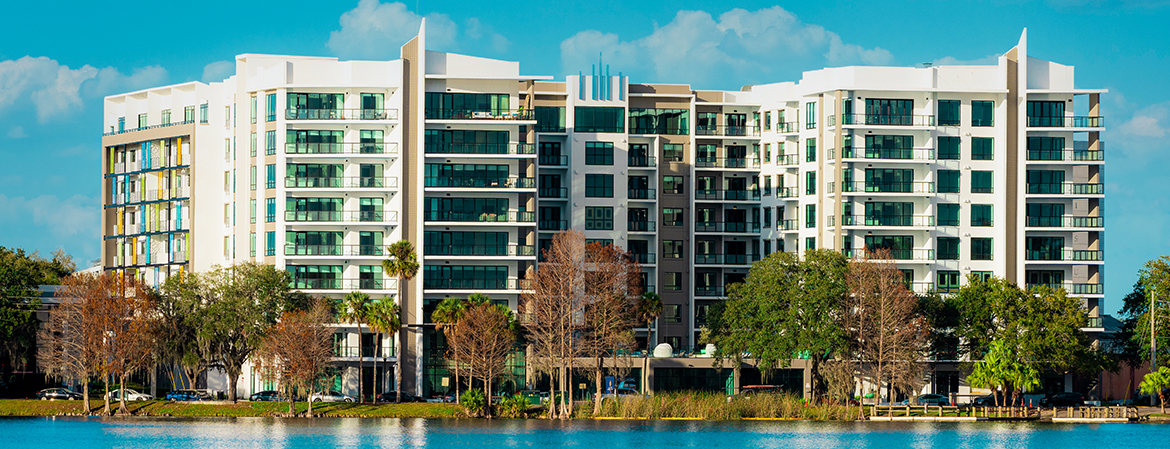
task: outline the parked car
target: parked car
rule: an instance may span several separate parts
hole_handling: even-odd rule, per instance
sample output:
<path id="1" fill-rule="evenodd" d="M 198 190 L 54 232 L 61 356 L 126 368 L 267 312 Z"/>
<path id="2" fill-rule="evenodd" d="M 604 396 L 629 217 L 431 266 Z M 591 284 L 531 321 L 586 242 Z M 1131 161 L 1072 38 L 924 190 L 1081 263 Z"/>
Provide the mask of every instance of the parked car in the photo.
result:
<path id="1" fill-rule="evenodd" d="M 213 400 L 212 396 L 206 392 L 197 390 L 176 390 L 166 394 L 165 399 L 173 401 L 206 401 Z"/>
<path id="2" fill-rule="evenodd" d="M 752 396 L 756 394 L 766 393 L 775 394 L 779 394 L 783 392 L 783 387 L 776 385 L 746 385 L 741 388 L 741 395 L 746 396 Z"/>
<path id="3" fill-rule="evenodd" d="M 952 404 L 949 398 L 943 395 L 935 394 L 926 394 L 919 396 L 915 399 L 914 404 L 911 404 L 909 399 L 904 400 L 899 403 L 899 405 L 925 405 L 948 406 L 952 405 Z"/>
<path id="4" fill-rule="evenodd" d="M 337 391 L 327 391 L 329 392 L 315 393 L 311 394 L 308 401 L 315 402 L 354 402 L 355 398 Z"/>
<path id="5" fill-rule="evenodd" d="M 84 398 L 81 394 L 65 388 L 49 388 L 38 391 L 35 396 L 37 399 L 44 400 L 81 400 Z"/>
<path id="6" fill-rule="evenodd" d="M 390 391 L 377 395 L 375 399 L 376 402 L 393 403 L 397 402 L 397 391 Z M 428 401 L 405 392 L 402 392 L 401 397 L 401 403 L 424 402 Z"/>
<path id="7" fill-rule="evenodd" d="M 125 399 L 128 401 L 148 401 L 156 399 L 152 395 L 140 393 L 132 389 L 127 389 L 123 390 L 112 390 L 107 395 L 110 400 L 120 400 L 122 394 L 125 394 Z"/>
<path id="8" fill-rule="evenodd" d="M 618 399 L 628 397 L 641 397 L 642 395 L 635 390 L 626 388 L 617 388 L 614 393 L 606 393 L 601 396 L 601 400 L 612 399 Z"/>
<path id="9" fill-rule="evenodd" d="M 999 406 L 1022 406 L 1027 404 L 1027 403 L 1023 395 L 1016 395 L 1008 394 L 1006 399 L 1003 394 L 998 392 L 993 395 L 988 395 L 975 398 L 972 402 L 971 405 L 975 407 L 992 407 L 997 406 L 997 397 Z"/>
<path id="10" fill-rule="evenodd" d="M 1056 407 L 1079 406 L 1084 406 L 1084 397 L 1080 393 L 1070 392 L 1066 392 L 1064 393 L 1058 393 L 1047 396 L 1040 401 L 1040 407 Z"/>
<path id="11" fill-rule="evenodd" d="M 250 395 L 249 400 L 252 401 L 283 401 L 287 399 L 282 397 L 277 391 L 267 390 L 265 391 L 261 391 Z"/>

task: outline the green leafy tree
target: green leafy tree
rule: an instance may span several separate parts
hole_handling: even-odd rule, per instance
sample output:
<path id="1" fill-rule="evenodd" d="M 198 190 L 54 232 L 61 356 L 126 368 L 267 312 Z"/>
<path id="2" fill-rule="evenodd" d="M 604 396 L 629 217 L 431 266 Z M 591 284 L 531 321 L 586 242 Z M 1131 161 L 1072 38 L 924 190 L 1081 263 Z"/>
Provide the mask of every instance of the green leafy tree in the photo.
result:
<path id="1" fill-rule="evenodd" d="M 210 367 L 213 357 L 203 351 L 204 347 L 199 344 L 198 336 L 208 299 L 201 277 L 194 273 L 184 272 L 167 278 L 159 288 L 159 297 L 156 308 L 158 318 L 155 330 L 158 357 L 173 386 L 184 388 L 196 388 L 194 382 L 202 372 Z M 178 373 L 173 367 L 179 367 Z"/>
<path id="2" fill-rule="evenodd" d="M 378 341 L 382 342 L 382 334 L 392 334 L 397 333 L 401 329 L 400 310 L 399 305 L 389 298 L 383 298 L 372 302 L 366 309 L 366 321 L 371 329 L 378 333 Z M 382 358 L 384 362 L 386 357 L 383 352 Z M 384 386 L 379 392 L 385 390 Z"/>
<path id="3" fill-rule="evenodd" d="M 1162 366 L 1157 371 L 1146 374 L 1139 387 L 1143 393 L 1158 397 L 1161 409 L 1161 413 L 1165 415 L 1166 402 L 1167 398 L 1165 393 L 1167 388 L 1170 388 L 1170 367 Z"/>
<path id="4" fill-rule="evenodd" d="M 339 310 L 339 317 L 343 320 L 353 323 L 357 326 L 358 332 L 358 403 L 364 402 L 365 396 L 365 391 L 363 387 L 362 363 L 364 355 L 362 351 L 362 327 L 368 316 L 368 308 L 370 305 L 370 298 L 368 294 L 362 292 L 354 291 L 345 295 Z"/>
<path id="5" fill-rule="evenodd" d="M 809 359 L 812 382 L 812 394 L 815 400 L 824 388 L 821 364 L 847 347 L 847 338 L 841 322 L 845 306 L 847 259 L 839 252 L 819 249 L 805 251 L 803 260 L 788 252 L 776 252 L 753 265 L 744 283 L 732 286 L 726 303 L 712 312 L 709 321 L 708 340 L 716 344 L 715 363 L 719 367 L 724 359 L 732 359 L 738 367 L 746 353 L 755 359 L 760 369 L 768 371 L 789 366 L 793 357 L 800 357 Z"/>
<path id="6" fill-rule="evenodd" d="M 1141 360 L 1151 361 L 1151 332 L 1154 336 L 1156 359 L 1153 366 L 1170 366 L 1170 256 L 1162 256 L 1147 262 L 1139 273 L 1139 282 L 1142 286 L 1144 294 L 1142 300 L 1145 304 L 1141 308 L 1142 312 L 1138 315 L 1134 324 L 1132 338 L 1140 350 Z M 1154 306 L 1152 310 L 1149 305 L 1153 297 Z M 1151 328 L 1151 313 L 1153 317 L 1154 328 Z M 1131 313 L 1137 313 L 1136 307 Z"/>
<path id="7" fill-rule="evenodd" d="M 387 247 L 387 259 L 382 262 L 384 272 L 389 276 L 396 278 L 398 291 L 396 299 L 399 305 L 405 304 L 404 295 L 406 283 L 417 275 L 419 265 L 414 245 L 410 241 L 400 240 Z M 401 356 L 395 366 L 395 384 L 397 393 L 396 402 L 401 402 L 402 384 Z M 396 335 L 395 347 L 401 355 L 401 330 Z"/>
<path id="8" fill-rule="evenodd" d="M 36 345 L 36 336 L 39 324 L 35 314 L 41 303 L 37 290 L 40 285 L 59 285 L 64 277 L 70 274 L 76 268 L 70 257 L 60 250 L 54 253 L 52 259 L 46 260 L 35 253 L 27 254 L 21 249 L 15 249 L 0 247 L 0 360 L 6 360 L 8 364 L 0 364 L 8 368 L 15 368 L 29 362 L 29 356 Z M 0 380 L 7 378 L 9 371 L 0 372 Z"/>
<path id="9" fill-rule="evenodd" d="M 1001 389 L 1005 389 L 1010 380 L 1012 367 L 1016 362 L 1010 348 L 1000 342 L 992 342 L 988 353 L 980 360 L 974 364 L 972 372 L 968 375 L 967 380 L 973 387 L 992 389 L 996 405 L 1000 405 L 999 398 L 1004 395 L 994 394 Z"/>

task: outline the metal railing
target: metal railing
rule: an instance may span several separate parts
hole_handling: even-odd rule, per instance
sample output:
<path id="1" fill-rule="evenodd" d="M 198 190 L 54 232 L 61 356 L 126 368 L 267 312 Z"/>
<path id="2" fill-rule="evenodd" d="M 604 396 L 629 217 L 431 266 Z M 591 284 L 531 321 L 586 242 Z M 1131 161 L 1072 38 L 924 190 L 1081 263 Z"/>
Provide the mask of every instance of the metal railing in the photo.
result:
<path id="1" fill-rule="evenodd" d="M 1077 116 L 1055 117 L 1040 117 L 1028 116 L 1028 127 L 1089 128 L 1104 127 L 1104 117 L 1100 116 Z"/>
<path id="2" fill-rule="evenodd" d="M 746 190 L 732 189 L 728 190 L 716 189 L 711 189 L 707 190 L 695 190 L 695 200 L 717 200 L 740 201 L 758 201 L 762 198 L 759 190 Z"/>
<path id="3" fill-rule="evenodd" d="M 535 212 L 527 211 L 510 211 L 498 213 L 482 213 L 466 212 L 444 211 L 424 211 L 424 221 L 467 222 L 535 222 Z"/>
<path id="4" fill-rule="evenodd" d="M 426 119 L 433 120 L 518 120 L 535 121 L 533 109 L 490 109 L 486 110 L 470 109 L 432 108 L 426 108 L 424 112 Z"/>
<path id="5" fill-rule="evenodd" d="M 799 196 L 799 192 L 797 188 L 793 187 L 776 187 L 776 198 L 795 198 Z"/>
<path id="6" fill-rule="evenodd" d="M 935 260 L 935 250 L 931 249 L 888 249 L 890 255 L 892 260 L 907 260 L 926 261 Z M 866 257 L 866 253 L 864 249 L 845 249 L 841 251 L 846 257 L 862 259 Z"/>
<path id="7" fill-rule="evenodd" d="M 760 260 L 760 254 L 696 254 L 694 260 L 695 265 L 747 265 Z"/>
<path id="8" fill-rule="evenodd" d="M 1079 183 L 1066 182 L 1062 183 L 1027 183 L 1027 194 L 1059 194 L 1082 195 L 1099 195 L 1104 194 L 1104 183 Z"/>
<path id="9" fill-rule="evenodd" d="M 343 345 L 334 345 L 334 357 L 352 358 L 363 357 L 396 357 L 393 345 L 379 346 L 369 346 Z"/>
<path id="10" fill-rule="evenodd" d="M 289 108 L 286 111 L 286 120 L 398 120 L 398 109 L 311 109 Z"/>
<path id="11" fill-rule="evenodd" d="M 795 165 L 799 164 L 799 160 L 797 154 L 777 154 L 775 161 L 776 165 Z"/>
<path id="12" fill-rule="evenodd" d="M 877 159 L 900 160 L 918 160 L 927 161 L 936 159 L 936 150 L 933 148 L 908 148 L 886 149 L 864 148 L 844 148 L 842 151 L 842 158 L 848 159 L 852 158 L 857 159 Z M 830 150 L 829 159 L 833 158 L 832 150 Z"/>
<path id="13" fill-rule="evenodd" d="M 634 126 L 631 119 L 631 123 L 629 127 L 629 134 L 656 135 L 689 135 L 689 128 L 674 126 L 661 126 L 663 125 L 646 127 L 640 126 Z"/>
<path id="14" fill-rule="evenodd" d="M 294 289 L 311 290 L 396 290 L 397 288 L 397 279 L 355 279 L 351 278 L 337 279 L 305 278 L 294 278 L 291 283 L 290 287 Z"/>
<path id="15" fill-rule="evenodd" d="M 629 253 L 633 260 L 641 264 L 656 264 L 656 255 L 653 253 Z"/>
<path id="16" fill-rule="evenodd" d="M 569 164 L 569 160 L 568 156 L 558 155 L 538 155 L 538 164 L 545 166 L 566 166 Z"/>
<path id="17" fill-rule="evenodd" d="M 700 125 L 696 127 L 696 136 L 760 136 L 760 129 L 758 126 L 740 125 Z"/>
<path id="18" fill-rule="evenodd" d="M 628 157 L 628 167 L 652 167 L 656 166 L 656 158 L 653 156 L 634 156 L 632 155 Z"/>
<path id="19" fill-rule="evenodd" d="M 336 188 L 383 188 L 398 189 L 398 177 L 285 177 L 285 188 L 331 189 Z"/>
<path id="20" fill-rule="evenodd" d="M 842 221 L 841 226 L 885 226 L 908 227 L 918 227 L 935 226 L 935 217 L 931 215 L 848 215 L 841 217 Z M 835 216 L 828 216 L 827 226 L 835 226 Z"/>
<path id="21" fill-rule="evenodd" d="M 152 129 L 174 126 L 181 125 L 192 124 L 196 122 L 190 121 L 175 122 L 164 124 L 152 125 L 144 127 L 132 128 L 124 129 L 119 131 L 117 130 L 112 130 L 109 132 L 103 134 L 103 136 L 107 136 Z"/>
<path id="22" fill-rule="evenodd" d="M 780 122 L 776 124 L 775 129 L 777 133 L 791 133 L 798 132 L 798 122 Z"/>
<path id="23" fill-rule="evenodd" d="M 452 290 L 510 290 L 531 289 L 531 283 L 529 279 L 423 279 L 423 289 Z"/>
<path id="24" fill-rule="evenodd" d="M 380 245 L 359 245 L 347 244 L 325 245 L 312 245 L 286 244 L 284 254 L 287 256 L 380 256 L 384 255 L 384 247 Z"/>
<path id="25" fill-rule="evenodd" d="M 567 198 L 568 189 L 563 187 L 546 187 L 538 189 L 538 196 L 544 198 Z"/>
<path id="26" fill-rule="evenodd" d="M 726 296 L 724 286 L 695 286 L 695 296 L 716 297 L 721 297 Z"/>
<path id="27" fill-rule="evenodd" d="M 285 221 L 294 222 L 347 222 L 351 223 L 370 222 L 374 222 L 381 223 L 385 222 L 394 223 L 398 222 L 398 211 L 286 211 L 285 216 Z"/>
<path id="28" fill-rule="evenodd" d="M 927 181 L 884 182 L 880 183 L 875 183 L 863 181 L 853 181 L 849 182 L 843 182 L 843 192 L 850 193 L 856 192 L 873 193 L 935 193 L 935 183 Z M 834 183 L 829 183 L 829 193 L 833 193 Z"/>
<path id="29" fill-rule="evenodd" d="M 776 229 L 782 231 L 795 231 L 799 230 L 798 220 L 794 219 L 785 219 L 781 220 L 777 220 Z"/>
<path id="30" fill-rule="evenodd" d="M 1039 217 L 1027 216 L 1026 227 L 1047 227 L 1062 228 L 1066 227 L 1077 228 L 1097 228 L 1104 227 L 1104 217 L 1089 217 L 1067 216 Z"/>
<path id="31" fill-rule="evenodd" d="M 656 199 L 656 189 L 638 189 L 630 188 L 628 190 L 628 194 L 627 198 L 632 200 L 635 199 L 640 199 L 644 200 L 651 199 L 649 200 Z"/>
<path id="32" fill-rule="evenodd" d="M 759 223 L 751 222 L 695 222 L 695 232 L 714 232 L 737 233 L 757 233 L 761 230 Z"/>
<path id="33" fill-rule="evenodd" d="M 1077 283 L 1036 284 L 1029 283 L 1025 285 L 1027 288 L 1046 287 L 1057 289 L 1062 288 L 1069 294 L 1104 294 L 1104 284 Z"/>
<path id="34" fill-rule="evenodd" d="M 842 125 L 890 126 L 935 126 L 935 116 L 931 115 L 891 115 L 869 114 L 842 115 Z M 837 115 L 829 116 L 827 124 L 835 127 Z"/>
<path id="35" fill-rule="evenodd" d="M 502 177 L 496 178 L 488 177 L 486 178 L 424 177 L 424 187 L 465 188 L 502 189 L 532 189 L 536 187 L 536 182 L 535 178 L 520 177 Z"/>
<path id="36" fill-rule="evenodd" d="M 567 220 L 540 220 L 538 223 L 538 230 L 554 231 L 567 230 L 568 228 L 568 224 Z"/>
<path id="37" fill-rule="evenodd" d="M 627 230 L 631 232 L 656 232 L 656 221 L 628 221 L 627 226 Z"/>
<path id="38" fill-rule="evenodd" d="M 1053 250 L 1026 250 L 1026 260 L 1035 261 L 1104 261 L 1104 251 L 1098 250 L 1083 250 L 1061 249 Z"/>
<path id="39" fill-rule="evenodd" d="M 505 245 L 424 245 L 424 255 L 451 256 L 510 256 L 517 257 L 536 256 L 535 246 L 529 245 L 507 244 Z"/>
<path id="40" fill-rule="evenodd" d="M 469 154 L 486 155 L 490 154 L 501 155 L 532 155 L 536 154 L 536 147 L 534 144 L 522 143 L 441 143 L 429 142 L 424 145 L 425 154 Z"/>
<path id="41" fill-rule="evenodd" d="M 295 155 L 302 154 L 309 155 L 332 154 L 344 155 L 363 154 L 377 155 L 378 154 L 398 154 L 398 143 L 393 142 L 377 143 L 326 143 L 318 142 L 316 143 L 286 143 L 285 148 L 286 154 Z"/>
<path id="42" fill-rule="evenodd" d="M 1085 149 L 1066 149 L 1044 150 L 1035 150 L 1029 149 L 1027 152 L 1027 161 L 1105 161 L 1104 150 L 1098 150 L 1092 151 Z"/>
<path id="43" fill-rule="evenodd" d="M 760 160 L 757 158 L 723 158 L 697 157 L 695 166 L 698 168 L 750 168 L 754 169 L 760 167 Z"/>

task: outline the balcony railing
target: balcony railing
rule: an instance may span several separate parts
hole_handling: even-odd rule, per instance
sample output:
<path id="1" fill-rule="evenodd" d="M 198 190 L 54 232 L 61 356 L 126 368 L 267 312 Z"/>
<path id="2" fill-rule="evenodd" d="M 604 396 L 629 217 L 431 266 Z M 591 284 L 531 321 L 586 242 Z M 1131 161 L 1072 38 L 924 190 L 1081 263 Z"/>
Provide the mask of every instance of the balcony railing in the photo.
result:
<path id="1" fill-rule="evenodd" d="M 290 108 L 286 110 L 286 120 L 398 120 L 398 109 L 304 109 Z"/>
<path id="2" fill-rule="evenodd" d="M 444 211 L 424 211 L 424 221 L 463 222 L 535 222 L 535 212 L 527 211 L 512 211 L 496 213 L 482 213 L 466 212 Z"/>
<path id="3" fill-rule="evenodd" d="M 554 231 L 567 230 L 568 228 L 568 222 L 565 220 L 540 220 L 538 223 L 538 230 Z"/>
<path id="4" fill-rule="evenodd" d="M 311 245 L 290 244 L 285 245 L 285 256 L 380 256 L 384 255 L 384 247 L 380 245 L 356 245 L 348 244 L 326 245 Z"/>
<path id="5" fill-rule="evenodd" d="M 639 189 L 629 188 L 628 191 L 628 199 L 656 199 L 656 189 Z"/>
<path id="6" fill-rule="evenodd" d="M 935 260 L 935 253 L 933 249 L 888 249 L 892 261 L 894 260 L 930 261 Z M 841 251 L 846 257 L 862 259 L 866 257 L 866 252 L 862 249 L 846 249 Z"/>
<path id="7" fill-rule="evenodd" d="M 628 227 L 628 231 L 633 232 L 656 232 L 656 222 L 652 221 L 630 221 L 627 223 Z"/>
<path id="8" fill-rule="evenodd" d="M 1104 161 L 1104 150 L 1091 151 L 1086 149 L 1081 149 L 1031 150 L 1027 150 L 1027 161 Z"/>
<path id="9" fill-rule="evenodd" d="M 561 187 L 546 187 L 538 189 L 538 195 L 543 198 L 567 198 L 568 189 Z"/>
<path id="10" fill-rule="evenodd" d="M 920 227 L 935 226 L 935 217 L 930 215 L 852 215 L 850 216 L 842 216 L 842 226 L 884 226 L 907 227 Z M 828 216 L 827 226 L 835 226 L 835 216 Z"/>
<path id="11" fill-rule="evenodd" d="M 1066 227 L 1073 228 L 1099 228 L 1104 227 L 1104 217 L 1089 217 L 1067 216 L 1039 217 L 1027 216 L 1026 227 L 1049 227 L 1062 228 Z"/>
<path id="12" fill-rule="evenodd" d="M 1066 182 L 1062 183 L 1027 183 L 1028 194 L 1057 194 L 1080 195 L 1104 195 L 1104 183 L 1077 183 Z"/>
<path id="13" fill-rule="evenodd" d="M 776 198 L 795 198 L 799 196 L 799 192 L 797 188 L 793 187 L 776 187 Z"/>
<path id="14" fill-rule="evenodd" d="M 736 189 L 726 190 L 695 190 L 695 200 L 717 200 L 740 201 L 758 201 L 762 198 L 759 190 L 740 190 Z"/>
<path id="15" fill-rule="evenodd" d="M 782 231 L 794 231 L 799 230 L 798 220 L 794 219 L 786 219 L 782 220 L 777 220 L 776 229 Z"/>
<path id="16" fill-rule="evenodd" d="M 531 155 L 536 154 L 536 149 L 535 145 L 526 143 L 441 143 L 429 142 L 424 145 L 424 151 L 428 154 L 458 154 L 481 155 Z"/>
<path id="17" fill-rule="evenodd" d="M 884 182 L 879 183 L 862 181 L 852 181 L 850 182 L 843 182 L 843 192 L 850 193 L 854 192 L 877 193 L 935 193 L 935 183 L 927 181 Z M 829 193 L 832 193 L 835 183 L 829 183 Z"/>
<path id="18" fill-rule="evenodd" d="M 351 279 L 353 278 L 339 279 L 301 278 L 294 278 L 291 283 L 290 287 L 294 289 L 311 290 L 339 290 L 343 291 L 356 290 L 396 290 L 397 286 L 397 280 L 393 279 Z"/>
<path id="19" fill-rule="evenodd" d="M 799 160 L 797 154 L 777 154 L 775 161 L 776 165 L 795 165 L 799 164 Z"/>
<path id="20" fill-rule="evenodd" d="M 535 121 L 533 109 L 493 109 L 487 110 L 465 109 L 425 108 L 425 118 L 432 120 L 516 120 Z"/>
<path id="21" fill-rule="evenodd" d="M 285 177 L 285 188 L 294 188 L 324 189 L 343 188 L 383 188 L 398 189 L 398 177 Z"/>
<path id="22" fill-rule="evenodd" d="M 569 160 L 568 156 L 556 155 L 538 155 L 538 164 L 544 166 L 566 166 L 569 164 Z"/>
<path id="23" fill-rule="evenodd" d="M 1087 317 L 1087 322 L 1085 328 L 1103 328 L 1103 322 L 1102 317 L 1095 317 L 1089 316 L 1091 317 Z"/>
<path id="24" fill-rule="evenodd" d="M 391 142 L 389 143 L 285 143 L 286 154 L 294 155 L 301 154 L 311 155 L 332 154 L 344 155 L 361 154 L 377 155 L 378 154 L 398 154 L 398 144 Z"/>
<path id="25" fill-rule="evenodd" d="M 385 222 L 396 223 L 398 220 L 398 211 L 286 211 L 285 220 L 291 222 L 347 222 L 351 223 L 370 222 L 376 222 L 381 223 Z"/>
<path id="26" fill-rule="evenodd" d="M 531 289 L 531 283 L 529 279 L 423 279 L 423 285 L 424 289 L 444 290 L 510 290 Z"/>
<path id="27" fill-rule="evenodd" d="M 777 133 L 791 133 L 798 132 L 798 122 L 781 122 L 777 123 L 775 129 Z"/>
<path id="28" fill-rule="evenodd" d="M 628 157 L 628 167 L 652 167 L 656 166 L 656 158 L 652 156 L 634 156 L 632 155 Z"/>
<path id="29" fill-rule="evenodd" d="M 363 346 L 359 347 L 355 345 L 335 345 L 333 356 L 346 358 L 369 357 L 395 357 L 395 352 L 392 345 L 382 346 Z"/>
<path id="30" fill-rule="evenodd" d="M 1103 284 L 1077 283 L 1040 284 L 1036 284 L 1028 283 L 1026 288 L 1047 287 L 1056 289 L 1059 288 L 1063 288 L 1067 293 L 1080 295 L 1083 294 L 1091 294 L 1096 295 L 1105 293 Z"/>
<path id="31" fill-rule="evenodd" d="M 748 265 L 760 260 L 760 254 L 696 254 L 694 263 L 697 265 Z"/>
<path id="32" fill-rule="evenodd" d="M 531 189 L 536 187 L 535 178 L 518 177 L 482 178 L 427 177 L 424 177 L 424 187 L 462 188 L 503 189 Z"/>
<path id="33" fill-rule="evenodd" d="M 864 148 L 844 148 L 842 151 L 842 158 L 871 159 L 906 160 L 927 161 L 936 159 L 936 150 L 932 148 L 906 148 L 886 149 Z M 833 158 L 832 150 L 830 150 L 829 159 Z"/>
<path id="34" fill-rule="evenodd" d="M 673 126 L 639 126 L 634 126 L 632 119 L 629 128 L 629 134 L 654 135 L 689 135 L 689 128 Z"/>
<path id="35" fill-rule="evenodd" d="M 1053 250 L 1026 250 L 1026 260 L 1037 261 L 1104 261 L 1104 251 L 1096 250 L 1084 250 L 1057 249 Z"/>
<path id="36" fill-rule="evenodd" d="M 695 127 L 695 136 L 760 136 L 760 127 L 756 126 L 739 125 L 700 125 Z"/>
<path id="37" fill-rule="evenodd" d="M 695 296 L 714 297 L 721 297 L 726 296 L 724 286 L 695 286 Z"/>
<path id="38" fill-rule="evenodd" d="M 1038 117 L 1028 116 L 1028 127 L 1035 127 L 1080 128 L 1093 128 L 1104 127 L 1104 117 L 1098 116 L 1081 116 L 1059 117 Z"/>
<path id="39" fill-rule="evenodd" d="M 724 158 L 702 157 L 697 157 L 695 167 L 700 168 L 760 168 L 760 160 L 757 158 Z"/>
<path id="40" fill-rule="evenodd" d="M 935 117 L 932 115 L 889 115 L 867 114 L 842 115 L 843 125 L 891 126 L 935 126 Z M 828 117 L 828 126 L 835 126 L 836 122 L 836 115 Z"/>
<path id="41" fill-rule="evenodd" d="M 656 255 L 652 253 L 629 253 L 633 259 L 635 261 L 641 264 L 656 264 Z"/>
<path id="42" fill-rule="evenodd" d="M 695 227 L 695 232 L 714 232 L 737 233 L 757 233 L 761 230 L 759 223 L 751 222 L 696 222 Z"/>
<path id="43" fill-rule="evenodd" d="M 521 257 L 536 256 L 536 251 L 534 246 L 528 245 L 506 244 L 508 245 L 424 245 L 424 255 L 449 256 L 500 256 Z"/>

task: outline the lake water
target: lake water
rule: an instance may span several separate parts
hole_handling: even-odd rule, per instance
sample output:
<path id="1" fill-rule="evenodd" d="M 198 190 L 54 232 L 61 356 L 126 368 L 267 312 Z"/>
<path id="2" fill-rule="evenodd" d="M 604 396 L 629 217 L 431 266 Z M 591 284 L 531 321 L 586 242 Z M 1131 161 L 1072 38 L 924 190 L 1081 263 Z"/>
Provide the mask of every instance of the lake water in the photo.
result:
<path id="1" fill-rule="evenodd" d="M 1099 425 L 988 423 L 849 423 L 750 421 L 714 422 L 682 421 L 603 421 L 581 420 L 562 422 L 529 420 L 316 419 L 237 418 L 233 419 L 69 418 L 0 418 L 0 448 L 52 447 L 70 449 L 107 448 L 297 448 L 308 447 L 377 448 L 534 447 L 621 448 L 697 447 L 702 448 L 821 448 L 834 447 L 891 449 L 900 448 L 1072 448 L 1105 447 L 1109 449 L 1166 447 L 1170 439 L 1170 424 L 1103 424 Z"/>

